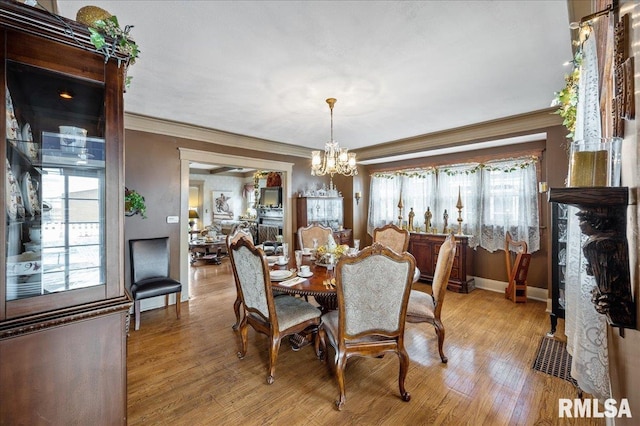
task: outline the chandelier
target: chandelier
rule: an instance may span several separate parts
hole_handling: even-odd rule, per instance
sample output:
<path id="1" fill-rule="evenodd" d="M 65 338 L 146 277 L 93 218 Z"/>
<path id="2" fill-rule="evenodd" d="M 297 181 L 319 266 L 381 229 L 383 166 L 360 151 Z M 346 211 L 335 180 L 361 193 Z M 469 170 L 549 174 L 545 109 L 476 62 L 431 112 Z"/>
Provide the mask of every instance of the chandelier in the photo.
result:
<path id="1" fill-rule="evenodd" d="M 356 153 L 349 153 L 347 148 L 340 148 L 338 144 L 333 138 L 333 107 L 337 100 L 333 97 L 325 100 L 329 105 L 331 116 L 331 140 L 325 144 L 324 158 L 319 150 L 312 151 L 312 164 L 311 175 L 316 176 L 322 176 L 330 173 L 331 181 L 334 174 L 341 174 L 345 176 L 352 176 L 357 175 Z"/>

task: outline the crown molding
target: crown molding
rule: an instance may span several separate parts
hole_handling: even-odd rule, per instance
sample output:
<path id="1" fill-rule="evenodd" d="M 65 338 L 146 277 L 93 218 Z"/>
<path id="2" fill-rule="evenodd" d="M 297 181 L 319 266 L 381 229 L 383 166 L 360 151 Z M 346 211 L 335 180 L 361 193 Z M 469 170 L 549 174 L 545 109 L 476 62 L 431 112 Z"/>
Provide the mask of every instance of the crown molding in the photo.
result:
<path id="1" fill-rule="evenodd" d="M 407 154 L 441 148 L 455 147 L 477 142 L 504 137 L 510 135 L 521 135 L 534 132 L 539 132 L 543 129 L 554 126 L 562 125 L 562 118 L 554 113 L 558 108 L 549 108 L 533 112 L 461 127 L 390 142 L 356 150 L 358 161 L 370 160 L 395 156 L 400 152 Z"/>
<path id="2" fill-rule="evenodd" d="M 231 133 L 199 126 L 132 113 L 124 113 L 124 125 L 125 129 L 139 131 L 173 137 L 207 142 L 219 145 L 234 147 L 241 147 L 250 150 L 260 151 L 299 157 L 310 157 L 311 153 L 311 149 L 284 143 Z"/>
<path id="3" fill-rule="evenodd" d="M 562 124 L 562 118 L 553 112 L 558 108 L 549 108 L 541 110 L 509 117 L 394 141 L 354 150 L 358 157 L 358 161 L 373 160 L 396 156 L 400 151 L 404 154 L 417 153 L 434 149 L 461 146 L 476 142 L 500 138 L 510 135 L 521 135 L 539 131 L 546 128 Z M 311 154 L 311 149 L 304 147 L 231 133 L 188 124 L 131 113 L 124 113 L 125 129 L 213 143 L 219 145 L 234 147 L 242 147 L 246 149 L 290 156 L 308 158 Z"/>

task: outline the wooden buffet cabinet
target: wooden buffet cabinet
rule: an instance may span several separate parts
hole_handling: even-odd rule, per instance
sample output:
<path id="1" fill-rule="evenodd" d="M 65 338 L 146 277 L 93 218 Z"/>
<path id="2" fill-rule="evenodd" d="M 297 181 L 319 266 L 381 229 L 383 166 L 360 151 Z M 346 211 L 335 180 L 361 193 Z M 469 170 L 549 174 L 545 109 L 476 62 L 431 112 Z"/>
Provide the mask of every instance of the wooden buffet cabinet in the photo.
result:
<path id="1" fill-rule="evenodd" d="M 416 258 L 416 265 L 420 270 L 420 279 L 429 282 L 433 280 L 437 258 L 439 250 L 447 235 L 441 234 L 411 233 L 408 251 Z M 456 235 L 456 252 L 452 269 L 447 287 L 449 290 L 461 293 L 468 293 L 475 288 L 474 281 L 472 274 L 472 252 L 468 245 L 468 236 L 460 236 Z"/>
<path id="2" fill-rule="evenodd" d="M 86 26 L 17 2 L 0 0 L 0 57 L 2 61 L 0 90 L 7 119 L 0 124 L 6 161 L 2 163 L 5 220 L 0 223 L 5 242 L 0 250 L 0 425 L 37 424 L 127 424 L 126 368 L 126 340 L 131 302 L 124 286 L 124 227 L 123 94 L 126 57 L 117 55 L 108 60 L 94 49 Z M 63 101 L 58 95 L 63 90 L 75 96 Z"/>

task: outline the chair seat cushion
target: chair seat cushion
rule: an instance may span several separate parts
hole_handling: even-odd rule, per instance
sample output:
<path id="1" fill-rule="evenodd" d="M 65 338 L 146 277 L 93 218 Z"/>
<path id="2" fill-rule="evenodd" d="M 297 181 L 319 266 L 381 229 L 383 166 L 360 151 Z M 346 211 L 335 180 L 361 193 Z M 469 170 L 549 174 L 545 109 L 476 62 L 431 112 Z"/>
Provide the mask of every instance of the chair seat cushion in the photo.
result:
<path id="1" fill-rule="evenodd" d="M 335 310 L 327 313 L 322 316 L 322 326 L 325 330 L 330 341 L 333 347 L 337 347 L 337 343 L 339 320 L 339 311 Z M 348 340 L 348 344 L 354 344 L 370 342 L 381 341 L 386 341 L 390 339 L 382 336 L 367 336 L 362 338 L 352 339 Z"/>
<path id="2" fill-rule="evenodd" d="M 163 277 L 157 277 L 155 278 L 151 278 L 139 281 L 131 286 L 131 290 L 134 300 L 138 300 L 174 293 L 181 292 L 182 288 L 182 284 L 174 279 Z"/>
<path id="3" fill-rule="evenodd" d="M 308 320 L 320 317 L 321 311 L 309 303 L 299 298 L 288 296 L 274 297 L 274 301 L 278 323 L 279 331 L 282 331 Z"/>
<path id="4" fill-rule="evenodd" d="M 407 316 L 418 317 L 430 318 L 434 318 L 435 305 L 433 297 L 429 294 L 416 290 L 411 290 L 407 310 Z"/>

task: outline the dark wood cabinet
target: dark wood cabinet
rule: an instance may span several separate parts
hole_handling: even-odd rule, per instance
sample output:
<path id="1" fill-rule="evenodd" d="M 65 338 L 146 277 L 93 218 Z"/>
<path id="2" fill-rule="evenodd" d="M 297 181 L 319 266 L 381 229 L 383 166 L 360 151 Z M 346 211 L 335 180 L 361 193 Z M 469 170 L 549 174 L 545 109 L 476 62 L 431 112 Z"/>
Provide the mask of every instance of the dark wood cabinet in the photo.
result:
<path id="1" fill-rule="evenodd" d="M 552 246 L 551 247 L 551 262 L 552 280 L 551 285 L 552 303 L 550 317 L 551 328 L 549 334 L 553 335 L 556 332 L 557 322 L 559 318 L 565 319 L 565 276 L 566 270 L 568 219 L 568 210 L 567 205 L 556 203 L 551 203 Z"/>
<path id="2" fill-rule="evenodd" d="M 416 265 L 420 270 L 420 279 L 431 283 L 433 278 L 439 250 L 447 235 L 441 234 L 411 233 L 408 251 L 416 258 Z M 475 288 L 472 273 L 472 251 L 468 245 L 468 236 L 456 236 L 456 253 L 447 288 L 452 291 L 463 293 L 467 293 L 471 291 Z"/>
<path id="3" fill-rule="evenodd" d="M 123 229 L 124 214 L 123 121 L 124 57 L 117 55 L 108 60 L 94 49 L 86 27 L 36 8 L 12 1 L 0 0 L 0 59 L 2 63 L 0 94 L 6 101 L 0 109 L 2 142 L 3 162 L 2 194 L 6 194 L 0 230 L 6 241 L 0 248 L 0 388 L 0 424 L 39 424 L 45 419 L 50 424 L 126 424 L 126 336 L 131 302 L 124 288 Z M 64 91 L 72 95 L 72 99 L 62 100 L 59 94 Z"/>

